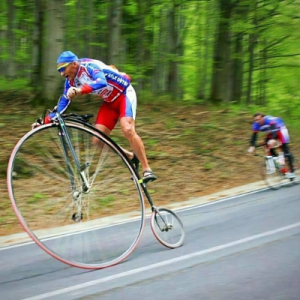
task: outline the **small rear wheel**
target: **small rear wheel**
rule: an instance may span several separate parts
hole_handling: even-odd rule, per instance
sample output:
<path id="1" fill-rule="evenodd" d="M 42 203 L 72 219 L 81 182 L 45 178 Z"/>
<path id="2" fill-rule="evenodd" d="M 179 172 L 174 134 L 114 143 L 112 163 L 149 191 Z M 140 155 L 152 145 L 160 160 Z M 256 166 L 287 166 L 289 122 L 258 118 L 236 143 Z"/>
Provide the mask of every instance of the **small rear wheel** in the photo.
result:
<path id="1" fill-rule="evenodd" d="M 180 219 L 175 212 L 165 208 L 154 208 L 153 213 L 152 211 L 151 219 L 150 223 L 152 231 L 154 235 L 160 243 L 169 248 L 175 248 L 180 247 L 183 243 L 185 236 L 183 225 Z"/>

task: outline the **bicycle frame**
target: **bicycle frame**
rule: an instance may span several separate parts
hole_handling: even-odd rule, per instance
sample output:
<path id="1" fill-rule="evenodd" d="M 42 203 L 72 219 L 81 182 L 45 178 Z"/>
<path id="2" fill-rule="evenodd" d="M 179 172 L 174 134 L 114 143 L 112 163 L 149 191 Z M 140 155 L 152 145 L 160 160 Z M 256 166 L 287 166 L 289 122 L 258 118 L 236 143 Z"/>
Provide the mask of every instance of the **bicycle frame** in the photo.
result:
<path id="1" fill-rule="evenodd" d="M 24 229 L 29 235 L 42 249 L 53 257 L 64 263 L 77 267 L 88 269 L 99 269 L 114 265 L 126 259 L 138 245 L 145 225 L 145 211 L 142 189 L 152 209 L 150 220 L 151 230 L 158 241 L 163 245 L 172 249 L 182 246 L 185 235 L 182 222 L 175 212 L 169 209 L 155 207 L 145 184 L 130 159 L 125 154 L 122 148 L 110 138 L 90 124 L 89 119 L 94 115 L 60 114 L 56 107 L 52 112 L 56 115 L 52 124 L 48 124 L 29 132 L 20 139 L 13 151 L 9 161 L 7 178 L 9 194 L 15 213 Z M 64 239 L 64 231 L 61 235 L 56 232 L 42 233 L 35 234 L 33 230 L 66 227 L 67 233 L 71 229 L 70 218 L 76 222 L 86 222 L 82 225 L 76 225 L 74 234 L 88 232 L 89 236 L 94 231 L 102 230 L 111 226 L 102 226 L 102 219 L 106 211 L 97 212 L 101 196 L 112 193 L 93 182 L 99 172 L 107 151 L 102 155 L 102 151 L 98 151 L 95 138 L 103 142 L 112 152 L 112 158 L 111 171 L 116 166 L 115 162 L 120 162 L 122 166 L 127 167 L 121 173 L 111 174 L 108 180 L 112 179 L 112 190 L 123 201 L 123 193 L 118 193 L 117 189 L 124 184 L 114 183 L 119 180 L 128 180 L 127 186 L 124 186 L 124 191 L 137 190 L 138 202 L 141 212 L 136 212 L 136 206 L 130 205 L 129 209 L 134 208 L 133 218 L 126 213 L 119 215 L 117 210 L 117 224 L 124 224 L 120 217 L 127 222 L 131 219 L 139 224 L 138 228 L 133 231 L 132 241 L 124 239 L 125 251 L 108 256 L 104 253 L 95 259 L 93 252 L 102 242 L 100 238 L 99 245 L 95 245 L 93 237 L 88 245 L 84 244 L 74 252 L 73 258 L 69 254 L 70 240 L 68 233 L 66 243 L 46 243 L 48 235 Z M 30 221 L 31 213 L 18 203 L 27 203 L 30 196 L 24 195 L 24 190 L 29 184 L 24 180 L 21 185 L 15 184 L 13 180 L 14 162 L 32 147 L 33 143 L 25 143 L 30 137 L 35 137 L 37 141 L 41 141 L 41 146 L 45 145 L 46 151 L 37 151 L 36 158 L 30 168 L 34 170 L 34 175 L 27 178 L 34 183 L 40 180 L 38 172 L 42 172 L 41 189 L 38 184 L 34 184 L 28 195 L 35 192 L 34 187 L 40 192 L 44 191 L 42 209 L 37 202 L 33 207 L 40 215 L 44 215 L 50 223 L 44 224 Z M 44 183 L 53 178 L 58 182 L 57 187 L 59 195 L 55 189 L 49 189 Z M 107 173 L 110 173 L 110 165 L 107 164 L 102 175 L 99 180 L 105 180 Z M 91 216 L 89 212 L 90 199 L 95 205 Z M 109 218 L 103 221 L 115 225 L 115 219 Z M 126 200 L 135 199 L 130 192 Z M 56 142 L 52 144 L 47 143 L 50 138 Z M 103 251 L 108 249 L 107 244 L 103 244 Z M 50 163 L 49 172 L 43 173 Z M 90 257 L 85 256 L 89 251 L 93 251 Z M 127 232 L 129 226 L 126 225 L 123 230 Z M 44 130 L 48 131 L 40 135 L 35 133 L 43 132 Z M 86 212 L 87 219 L 82 218 Z M 75 249 L 77 244 L 77 239 L 75 238 Z M 39 118 L 39 124 L 44 125 Z M 55 149 L 48 149 L 55 145 Z M 103 236 L 110 237 L 110 233 Z M 115 205 L 119 205 L 116 200 Z"/>
<path id="2" fill-rule="evenodd" d="M 69 148 L 79 174 L 82 180 L 83 184 L 83 192 L 88 192 L 90 187 L 85 174 L 84 170 L 86 166 L 85 165 L 81 166 L 73 146 L 66 128 L 65 123 L 59 112 L 56 111 L 56 114 L 59 127 L 59 136 L 62 143 L 63 150 L 64 152 L 64 156 L 66 161 L 73 192 L 75 191 L 76 187 L 75 188 L 74 176 L 72 170 L 70 166 L 71 164 L 68 155 L 68 148 Z"/>
<path id="3" fill-rule="evenodd" d="M 65 144 L 69 147 L 72 156 L 75 162 L 77 170 L 78 170 L 85 187 L 86 187 L 86 193 L 90 187 L 89 186 L 83 169 L 78 159 L 75 151 L 67 131 L 64 120 L 60 113 L 57 111 L 55 111 L 57 118 L 57 125 L 59 125 L 60 135 L 62 141 L 64 152 L 65 157 L 68 165 L 70 162 L 68 156 L 68 150 Z M 142 179 L 126 155 L 124 155 L 128 162 L 133 168 L 138 179 L 138 183 L 140 184 L 147 199 L 151 207 L 152 211 L 157 211 L 159 214 L 159 210 L 155 207 L 152 199 Z M 110 142 L 117 146 L 118 150 L 124 154 L 122 148 L 117 145 L 114 141 L 89 123 L 77 120 L 76 122 L 86 126 L 91 129 L 100 134 L 105 136 Z M 75 183 L 73 184 L 71 182 L 73 190 L 73 186 L 75 191 Z M 64 142 L 63 136 L 66 140 Z"/>

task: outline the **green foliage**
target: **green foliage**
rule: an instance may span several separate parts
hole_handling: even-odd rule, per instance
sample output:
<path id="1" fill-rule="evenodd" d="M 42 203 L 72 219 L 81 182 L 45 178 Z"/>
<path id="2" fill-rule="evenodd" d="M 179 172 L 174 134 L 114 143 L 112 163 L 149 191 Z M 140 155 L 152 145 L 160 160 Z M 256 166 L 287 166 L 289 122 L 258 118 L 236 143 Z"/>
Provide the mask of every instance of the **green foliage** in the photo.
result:
<path id="1" fill-rule="evenodd" d="M 8 79 L 4 77 L 0 77 L 1 86 L 0 89 L 1 92 L 10 91 L 30 91 L 28 79 L 24 78 L 21 78 L 13 80 L 8 80 Z"/>
<path id="2" fill-rule="evenodd" d="M 166 124 L 166 128 L 169 129 L 169 130 L 174 128 L 175 126 L 175 120 L 174 119 L 170 117 L 170 118 L 167 119 Z"/>
<path id="3" fill-rule="evenodd" d="M 30 204 L 35 204 L 39 202 L 43 199 L 45 200 L 46 198 L 46 196 L 42 194 L 38 193 L 35 193 L 31 198 L 27 200 L 27 203 Z"/>
<path id="4" fill-rule="evenodd" d="M 99 203 L 100 207 L 104 207 L 111 206 L 115 200 L 115 197 L 113 195 L 109 195 L 104 197 L 100 199 L 99 198 Z"/>
<path id="5" fill-rule="evenodd" d="M 206 169 L 207 171 L 212 169 L 212 164 L 211 163 L 208 163 L 204 164 L 205 171 Z"/>
<path id="6" fill-rule="evenodd" d="M 141 4 L 136 0 L 124 1 L 122 8 L 122 40 L 120 48 L 121 59 L 117 67 L 132 76 L 132 84 L 136 87 L 142 82 L 139 94 L 139 101 L 148 103 L 161 104 L 174 101 L 168 89 L 170 62 L 176 62 L 178 77 L 176 83 L 179 98 L 187 103 L 208 103 L 211 91 L 215 48 L 220 18 L 220 0 L 204 1 L 164 1 L 160 2 L 146 1 Z M 300 5 L 298 1 L 278 1 L 272 0 L 267 3 L 249 0 L 243 0 L 236 3 L 230 17 L 230 34 L 232 49 L 228 65 L 233 65 L 234 60 L 241 59 L 243 63 L 243 94 L 240 104 L 245 105 L 248 85 L 247 80 L 249 68 L 249 42 L 252 34 L 256 37 L 254 53 L 254 67 L 252 79 L 252 93 L 251 102 L 260 107 L 248 107 L 250 111 L 257 108 L 288 116 L 293 120 L 300 117 L 298 80 L 300 69 L 299 56 L 292 56 L 299 53 L 300 43 L 299 19 L 297 15 Z M 33 35 L 35 28 L 35 1 L 15 0 L 14 35 L 15 53 L 13 58 L 9 52 L 10 39 L 7 35 L 8 27 L 8 1 L 0 1 L 0 60 L 2 64 L 0 75 L 1 84 L 0 91 L 27 90 L 33 73 L 31 65 L 33 58 Z M 88 1 L 66 0 L 61 7 L 64 11 L 65 20 L 64 45 L 65 49 L 73 51 L 80 57 L 90 57 L 106 61 L 110 52 L 109 45 L 110 31 L 109 6 L 113 2 L 94 0 Z M 17 64 L 15 81 L 7 81 L 5 65 L 12 60 Z M 234 53 L 235 39 L 240 32 L 243 36 L 242 45 L 244 50 L 241 55 Z M 170 30 L 170 13 L 173 9 L 175 13 L 174 24 L 175 31 L 173 35 Z M 265 74 L 262 67 L 263 50 L 268 48 L 266 64 L 267 68 Z M 174 128 L 174 119 L 165 125 L 168 130 Z M 171 43 L 172 35 L 177 36 L 175 50 Z M 231 106 L 232 113 L 239 110 L 241 106 Z M 266 90 L 266 103 L 262 99 L 262 90 Z M 44 19 L 46 23 L 48 13 L 45 6 Z M 232 70 L 228 69 L 228 77 L 232 76 Z M 42 56 L 43 64 L 46 58 Z M 141 51 L 145 52 L 141 58 Z"/>
<path id="7" fill-rule="evenodd" d="M 148 145 L 154 147 L 158 144 L 158 140 L 152 139 L 147 139 L 147 141 L 146 141 Z"/>

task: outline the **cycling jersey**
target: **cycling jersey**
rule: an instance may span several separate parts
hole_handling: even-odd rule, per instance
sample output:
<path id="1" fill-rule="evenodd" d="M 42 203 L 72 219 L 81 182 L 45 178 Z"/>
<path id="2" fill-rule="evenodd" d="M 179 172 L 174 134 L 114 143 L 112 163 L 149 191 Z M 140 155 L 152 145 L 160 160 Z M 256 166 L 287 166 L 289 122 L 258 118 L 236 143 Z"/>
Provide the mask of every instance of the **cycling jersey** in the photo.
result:
<path id="1" fill-rule="evenodd" d="M 77 73 L 74 79 L 70 81 L 66 78 L 65 84 L 64 93 L 60 100 L 58 104 L 58 110 L 61 114 L 67 109 L 71 101 L 70 99 L 67 99 L 67 92 L 70 87 L 74 87 L 81 88 L 82 94 L 96 94 L 100 96 L 105 102 L 112 102 L 116 100 L 120 96 L 125 94 L 127 89 L 130 85 L 131 78 L 127 74 L 119 72 L 117 69 L 112 66 L 109 66 L 98 60 L 88 59 L 90 58 L 86 58 L 78 60 L 80 65 L 78 69 Z M 50 118 L 52 118 L 56 115 L 54 113 L 50 114 Z"/>
<path id="2" fill-rule="evenodd" d="M 258 132 L 259 131 L 267 133 L 270 133 L 274 130 L 271 128 L 275 128 L 276 130 L 277 131 L 284 127 L 285 127 L 285 125 L 282 119 L 277 117 L 269 116 L 265 116 L 264 119 L 264 124 L 260 125 L 259 124 L 258 122 L 254 122 L 252 128 L 254 132 Z"/>
<path id="3" fill-rule="evenodd" d="M 265 116 L 264 118 L 264 122 L 261 126 L 258 122 L 254 122 L 252 126 L 253 132 L 253 134 L 250 141 L 250 145 L 254 147 L 257 138 L 257 134 L 259 131 L 267 134 L 267 139 L 277 139 L 281 141 L 281 143 L 289 143 L 290 141 L 288 131 L 282 119 L 277 117 L 269 116 Z"/>

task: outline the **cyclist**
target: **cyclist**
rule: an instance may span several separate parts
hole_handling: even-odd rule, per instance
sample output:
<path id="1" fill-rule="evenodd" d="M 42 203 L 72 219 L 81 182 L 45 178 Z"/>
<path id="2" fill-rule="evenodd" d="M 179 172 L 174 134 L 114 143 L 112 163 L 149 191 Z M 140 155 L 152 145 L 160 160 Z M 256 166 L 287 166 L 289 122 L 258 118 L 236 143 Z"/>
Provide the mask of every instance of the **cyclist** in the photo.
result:
<path id="1" fill-rule="evenodd" d="M 57 69 L 61 76 L 66 78 L 65 83 L 64 93 L 58 104 L 58 110 L 61 114 L 66 111 L 72 99 L 76 96 L 84 94 L 95 94 L 101 97 L 104 102 L 100 108 L 96 120 L 95 127 L 109 137 L 119 118 L 122 131 L 124 135 L 128 140 L 133 150 L 133 153 L 126 150 L 123 151 L 133 163 L 137 169 L 140 161 L 143 169 L 143 179 L 144 183 L 150 182 L 156 180 L 157 178 L 149 166 L 146 155 L 144 145 L 141 139 L 135 131 L 135 121 L 137 101 L 135 90 L 130 83 L 131 79 L 127 74 L 119 72 L 114 66 L 109 66 L 98 60 L 86 58 L 80 59 L 70 51 L 65 51 L 57 58 Z M 45 118 L 45 123 L 48 123 L 55 118 L 55 114 L 53 113 Z"/>
<path id="2" fill-rule="evenodd" d="M 286 178 L 295 178 L 293 162 L 293 157 L 289 150 L 289 145 L 288 145 L 290 141 L 288 131 L 282 119 L 277 117 L 269 116 L 265 116 L 262 112 L 258 112 L 254 114 L 254 122 L 252 126 L 253 132 L 250 142 L 250 147 L 248 151 L 252 154 L 254 154 L 255 148 L 255 143 L 257 139 L 257 135 L 259 131 L 263 132 L 267 134 L 265 140 L 266 143 L 269 147 L 270 154 L 273 156 L 277 156 L 276 152 L 275 152 L 273 147 L 277 146 L 276 145 L 276 140 L 280 141 L 282 150 L 287 161 L 289 162 L 290 172 L 286 173 Z"/>

